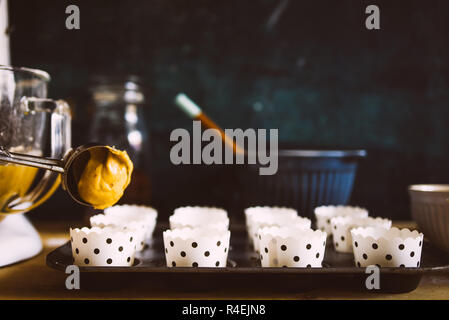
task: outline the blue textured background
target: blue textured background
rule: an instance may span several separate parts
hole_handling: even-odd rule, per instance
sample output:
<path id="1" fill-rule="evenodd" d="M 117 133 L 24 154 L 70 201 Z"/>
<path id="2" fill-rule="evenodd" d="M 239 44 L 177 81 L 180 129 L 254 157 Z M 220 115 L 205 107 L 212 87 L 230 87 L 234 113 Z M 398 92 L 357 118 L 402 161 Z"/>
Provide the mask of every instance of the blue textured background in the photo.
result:
<path id="1" fill-rule="evenodd" d="M 280 128 L 280 140 L 300 145 L 367 149 L 370 155 L 360 168 L 351 203 L 367 206 L 374 214 L 404 219 L 409 217 L 407 185 L 413 183 L 449 182 L 449 0 L 416 1 L 366 1 L 350 0 L 286 1 L 286 7 L 275 24 L 270 26 L 269 19 L 282 1 L 274 0 L 237 1 L 136 0 L 49 1 L 12 0 L 10 4 L 11 35 L 13 64 L 44 69 L 52 75 L 51 96 L 68 99 L 75 110 L 74 141 L 78 144 L 87 140 L 82 133 L 87 125 L 83 100 L 90 75 L 106 71 L 141 74 L 150 90 L 151 109 L 147 110 L 148 122 L 153 132 L 153 147 L 159 150 L 153 160 L 154 174 L 154 205 L 168 209 L 188 201 L 226 205 L 226 194 L 233 193 L 233 182 L 220 173 L 217 189 L 210 188 L 211 174 L 220 169 L 205 170 L 201 178 L 189 168 L 180 171 L 170 165 L 168 157 L 168 134 L 174 127 L 191 127 L 191 123 L 171 102 L 177 92 L 184 91 L 198 102 L 208 114 L 224 127 Z M 365 8 L 369 4 L 378 4 L 381 10 L 381 31 L 369 31 L 364 28 Z M 79 4 L 81 11 L 81 31 L 65 30 L 65 7 L 69 4 Z M 48 208 L 69 203 L 67 196 L 60 192 L 57 199 L 49 202 L 35 216 L 44 215 Z M 188 195 L 173 189 L 188 189 Z"/>

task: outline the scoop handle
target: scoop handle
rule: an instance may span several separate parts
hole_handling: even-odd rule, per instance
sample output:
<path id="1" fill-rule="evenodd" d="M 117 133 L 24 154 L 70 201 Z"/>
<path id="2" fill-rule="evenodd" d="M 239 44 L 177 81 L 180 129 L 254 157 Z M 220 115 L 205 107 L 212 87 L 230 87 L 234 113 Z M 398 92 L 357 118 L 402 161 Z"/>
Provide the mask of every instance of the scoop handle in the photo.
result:
<path id="1" fill-rule="evenodd" d="M 48 170 L 59 173 L 64 173 L 63 163 L 62 160 L 52 159 L 30 155 L 23 154 L 10 152 L 1 146 L 0 147 L 0 162 L 4 162 L 21 165 L 43 169 Z"/>

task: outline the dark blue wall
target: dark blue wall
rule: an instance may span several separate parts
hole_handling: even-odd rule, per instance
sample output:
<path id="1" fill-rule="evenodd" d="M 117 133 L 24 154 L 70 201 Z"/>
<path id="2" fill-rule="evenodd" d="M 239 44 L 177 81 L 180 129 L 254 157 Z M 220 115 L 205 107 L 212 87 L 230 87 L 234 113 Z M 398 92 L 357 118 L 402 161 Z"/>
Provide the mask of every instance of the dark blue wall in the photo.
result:
<path id="1" fill-rule="evenodd" d="M 83 95 L 91 74 L 107 71 L 141 74 L 150 90 L 151 110 L 146 114 L 161 155 L 152 161 L 156 170 L 154 200 L 156 204 L 169 207 L 187 199 L 220 203 L 224 199 L 200 183 L 194 184 L 192 194 L 185 198 L 172 190 L 174 182 L 178 187 L 189 186 L 189 178 L 169 176 L 173 170 L 168 161 L 168 132 L 174 128 L 191 126 L 190 121 L 172 105 L 173 96 L 180 91 L 184 91 L 202 105 L 209 115 L 224 127 L 280 128 L 280 140 L 301 145 L 368 149 L 369 157 L 361 166 L 356 183 L 352 202 L 370 207 L 374 214 L 405 219 L 409 217 L 406 186 L 413 183 L 449 182 L 449 0 L 416 1 L 363 1 L 353 0 L 285 1 L 286 6 L 276 23 L 269 25 L 270 17 L 282 1 L 272 0 L 229 0 L 223 1 L 189 0 L 96 0 L 88 1 L 12 0 L 10 4 L 10 19 L 13 27 L 11 36 L 13 64 L 41 68 L 52 74 L 51 96 L 69 99 L 75 109 L 74 142 L 82 142 L 88 139 L 80 133 L 85 131 Z M 364 28 L 365 8 L 369 4 L 378 4 L 381 10 L 381 31 L 369 31 Z M 65 7 L 69 4 L 79 4 L 81 11 L 81 31 L 65 30 Z"/>

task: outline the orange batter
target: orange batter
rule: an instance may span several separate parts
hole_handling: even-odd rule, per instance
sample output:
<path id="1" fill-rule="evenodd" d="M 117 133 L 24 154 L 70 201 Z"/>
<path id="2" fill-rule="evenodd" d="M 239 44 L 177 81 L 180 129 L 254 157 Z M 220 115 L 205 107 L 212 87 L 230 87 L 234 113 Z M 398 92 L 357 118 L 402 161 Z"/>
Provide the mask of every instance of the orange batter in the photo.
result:
<path id="1" fill-rule="evenodd" d="M 100 148 L 95 148 L 90 151 L 90 158 L 84 170 L 78 183 L 78 190 L 79 194 L 83 200 L 89 203 L 96 209 L 104 209 L 113 205 L 122 197 L 124 191 L 131 181 L 131 176 L 133 169 L 133 164 L 126 151 L 121 151 L 107 146 L 107 150 Z"/>

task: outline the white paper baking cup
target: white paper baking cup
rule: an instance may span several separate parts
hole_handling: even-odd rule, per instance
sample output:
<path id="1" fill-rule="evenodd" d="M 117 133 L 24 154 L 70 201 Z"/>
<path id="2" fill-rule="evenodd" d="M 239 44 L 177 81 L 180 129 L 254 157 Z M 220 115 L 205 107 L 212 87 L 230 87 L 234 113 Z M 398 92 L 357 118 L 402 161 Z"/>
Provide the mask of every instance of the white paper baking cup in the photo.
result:
<path id="1" fill-rule="evenodd" d="M 247 228 L 249 226 L 251 222 L 250 217 L 253 215 L 264 214 L 269 213 L 276 214 L 278 213 L 283 214 L 287 214 L 293 216 L 297 216 L 298 214 L 296 210 L 292 208 L 283 207 L 271 206 L 253 206 L 255 207 L 250 207 L 245 209 L 244 211 L 246 224 Z"/>
<path id="2" fill-rule="evenodd" d="M 360 227 L 351 230 L 355 263 L 359 267 L 366 267 L 370 265 L 377 265 L 381 267 L 420 267 L 420 262 L 424 235 L 415 230 L 392 228 L 387 230 L 383 228 L 373 227 Z"/>
<path id="3" fill-rule="evenodd" d="M 334 206 L 322 206 L 315 208 L 316 225 L 317 229 L 324 231 L 328 234 L 328 236 L 332 235 L 331 218 L 339 216 L 350 216 L 356 218 L 363 218 L 368 216 L 368 211 L 364 208 L 352 206 L 340 206 L 342 205 Z"/>
<path id="4" fill-rule="evenodd" d="M 124 230 L 121 228 L 113 228 L 109 227 L 101 228 L 96 227 L 90 228 L 85 227 L 81 229 L 77 228 L 74 229 L 70 228 L 71 243 L 72 249 L 72 253 L 74 260 L 74 264 L 80 266 L 132 266 L 134 262 L 135 250 L 136 245 L 135 236 L 133 232 L 129 230 Z"/>
<path id="5" fill-rule="evenodd" d="M 136 247 L 136 250 L 139 251 L 143 250 L 145 245 L 145 238 L 148 226 L 140 220 L 136 219 L 131 219 L 124 215 L 110 215 L 98 214 L 90 217 L 90 221 L 91 227 L 95 227 L 102 228 L 109 227 L 121 229 L 126 230 L 130 230 L 134 235 Z"/>
<path id="6" fill-rule="evenodd" d="M 364 218 L 356 218 L 349 216 L 341 216 L 337 217 L 331 218 L 331 224 L 332 228 L 334 249 L 338 252 L 347 253 L 353 252 L 352 243 L 351 229 L 359 227 L 378 227 L 388 229 L 391 227 L 392 221 L 388 219 L 368 217 Z"/>
<path id="7" fill-rule="evenodd" d="M 228 217 L 227 211 L 221 208 L 216 207 L 200 206 L 185 206 L 183 207 L 179 207 L 174 210 L 174 215 L 187 213 L 194 212 L 201 212 L 209 214 L 212 214 L 224 217 Z"/>
<path id="8" fill-rule="evenodd" d="M 261 228 L 268 227 L 281 227 L 286 226 L 298 229 L 310 229 L 311 225 L 311 220 L 307 218 L 298 216 L 294 216 L 287 214 L 272 214 L 268 213 L 257 215 L 252 217 L 251 232 L 252 230 L 252 241 L 254 248 L 255 252 L 260 252 L 260 247 L 259 243 L 260 239 L 260 232 Z"/>
<path id="9" fill-rule="evenodd" d="M 278 214 L 285 215 L 296 216 L 299 214 L 298 213 L 295 209 L 291 208 L 284 207 L 270 206 L 253 206 L 255 207 L 250 207 L 245 209 L 244 211 L 247 230 L 249 230 L 250 226 L 252 222 L 251 217 L 254 216 L 268 214 Z"/>
<path id="10" fill-rule="evenodd" d="M 168 267 L 226 267 L 227 258 L 229 249 L 230 231 L 226 230 L 217 231 L 219 230 L 199 228 L 180 228 L 182 229 L 166 230 L 163 234 L 163 238 L 165 250 L 166 262 Z"/>
<path id="11" fill-rule="evenodd" d="M 296 210 L 291 208 L 284 207 L 270 206 L 256 206 L 254 207 L 249 207 L 244 210 L 246 226 L 249 241 L 253 245 L 253 239 L 258 227 L 253 227 L 253 218 L 260 216 L 272 215 L 287 216 L 295 217 L 299 215 Z"/>
<path id="12" fill-rule="evenodd" d="M 300 229 L 288 227 L 265 227 L 260 230 L 261 237 L 260 242 L 260 257 L 262 267 L 299 267 L 303 268 L 307 267 L 318 268 L 322 267 L 322 262 L 324 257 L 325 251 L 327 234 L 319 230 L 305 229 Z"/>
<path id="13" fill-rule="evenodd" d="M 204 228 L 221 230 L 226 231 L 229 227 L 229 219 L 225 210 L 219 208 L 209 207 L 181 207 L 174 210 L 174 214 L 169 217 L 170 229 L 174 230 L 180 228 Z"/>
<path id="14" fill-rule="evenodd" d="M 118 205 L 110 207 L 104 210 L 104 214 L 107 216 L 116 216 L 123 217 L 129 221 L 137 221 L 145 225 L 146 230 L 145 237 L 145 243 L 149 244 L 152 240 L 152 236 L 156 225 L 157 219 L 157 211 L 153 208 L 148 206 L 140 205 L 134 205 L 127 204 L 123 205 Z"/>

